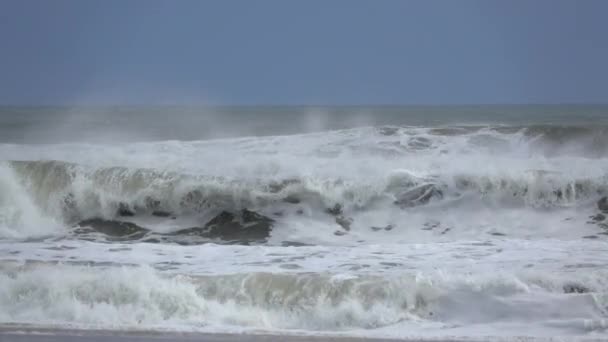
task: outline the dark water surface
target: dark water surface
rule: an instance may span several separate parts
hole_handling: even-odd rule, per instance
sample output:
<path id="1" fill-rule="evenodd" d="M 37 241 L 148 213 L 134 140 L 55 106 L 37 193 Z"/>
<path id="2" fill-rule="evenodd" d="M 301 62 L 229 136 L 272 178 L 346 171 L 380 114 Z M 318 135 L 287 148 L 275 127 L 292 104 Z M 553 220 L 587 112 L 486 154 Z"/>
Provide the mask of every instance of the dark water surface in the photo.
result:
<path id="1" fill-rule="evenodd" d="M 512 125 L 547 124 L 556 125 L 604 125 L 608 124 L 608 105 L 478 105 L 472 106 L 334 106 L 327 107 L 301 106 L 241 106 L 207 107 L 159 106 L 89 107 L 0 107 L 0 142 L 23 143 L 85 142 L 172 140 L 201 140 L 213 138 L 260 135 L 281 135 L 366 126 L 395 125 L 424 126 L 471 125 L 503 124 Z"/>

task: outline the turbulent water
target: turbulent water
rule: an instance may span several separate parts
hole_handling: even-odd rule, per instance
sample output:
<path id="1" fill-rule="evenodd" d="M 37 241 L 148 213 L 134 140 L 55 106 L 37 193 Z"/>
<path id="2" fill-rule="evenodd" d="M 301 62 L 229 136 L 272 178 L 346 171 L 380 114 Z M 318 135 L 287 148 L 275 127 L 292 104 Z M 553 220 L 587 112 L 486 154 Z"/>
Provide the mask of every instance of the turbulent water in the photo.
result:
<path id="1" fill-rule="evenodd" d="M 608 107 L 523 107 L 315 109 L 312 113 L 300 108 L 245 108 L 216 110 L 214 115 L 168 108 L 128 110 L 106 109 L 61 111 L 47 108 L 1 109 L 0 178 L 0 323 L 51 327 L 217 331 L 252 331 L 394 337 L 530 337 L 607 338 L 608 334 Z"/>

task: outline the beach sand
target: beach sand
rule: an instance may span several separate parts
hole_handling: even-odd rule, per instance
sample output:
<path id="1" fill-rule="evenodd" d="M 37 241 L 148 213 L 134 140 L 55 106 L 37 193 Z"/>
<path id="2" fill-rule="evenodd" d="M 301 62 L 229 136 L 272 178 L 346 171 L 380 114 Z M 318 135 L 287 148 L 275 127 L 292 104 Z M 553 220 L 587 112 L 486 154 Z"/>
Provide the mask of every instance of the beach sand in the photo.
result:
<path id="1" fill-rule="evenodd" d="M 257 342 L 288 341 L 286 342 L 319 341 L 353 342 L 366 341 L 373 342 L 386 341 L 398 341 L 394 339 L 335 336 L 277 335 L 267 334 L 257 334 L 237 333 L 233 334 L 223 333 L 160 332 L 152 331 L 126 331 L 104 330 L 83 330 L 25 327 L 27 328 L 0 327 L 0 342 L 107 342 L 150 341 L 160 342 L 179 341 L 185 342 L 192 341 L 219 342 L 246 341 Z"/>

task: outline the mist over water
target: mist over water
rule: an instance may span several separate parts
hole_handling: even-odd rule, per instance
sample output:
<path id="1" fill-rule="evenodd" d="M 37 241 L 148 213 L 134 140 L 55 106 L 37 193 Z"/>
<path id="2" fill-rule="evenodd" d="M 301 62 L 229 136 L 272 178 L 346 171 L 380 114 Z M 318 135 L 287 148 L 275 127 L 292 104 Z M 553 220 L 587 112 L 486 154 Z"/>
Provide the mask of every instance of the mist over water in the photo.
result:
<path id="1" fill-rule="evenodd" d="M 203 140 L 230 137 L 280 135 L 315 132 L 359 127 L 388 125 L 407 126 L 485 125 L 489 124 L 518 125 L 542 124 L 561 125 L 608 125 L 607 106 L 596 105 L 478 105 L 474 106 L 332 106 L 328 107 L 300 106 L 129 106 L 25 107 L 0 107 L 0 141 L 22 143 L 103 142 L 129 142 L 163 140 Z"/>
<path id="2" fill-rule="evenodd" d="M 58 327 L 195 331 L 252 331 L 408 338 L 501 338 L 562 336 L 565 340 L 608 337 L 608 106 L 522 106 L 386 107 L 162 107 L 0 108 L 0 323 Z"/>

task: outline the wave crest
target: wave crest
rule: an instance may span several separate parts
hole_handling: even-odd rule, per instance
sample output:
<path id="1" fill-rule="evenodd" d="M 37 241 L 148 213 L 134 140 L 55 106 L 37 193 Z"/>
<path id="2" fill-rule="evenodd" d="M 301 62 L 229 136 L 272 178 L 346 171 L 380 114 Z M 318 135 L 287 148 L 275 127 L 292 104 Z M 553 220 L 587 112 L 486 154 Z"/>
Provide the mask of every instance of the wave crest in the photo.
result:
<path id="1" fill-rule="evenodd" d="M 508 206 L 553 209 L 594 203 L 608 192 L 608 175 L 591 178 L 573 178 L 561 173 L 542 170 L 529 170 L 520 174 L 455 173 L 415 174 L 406 170 L 389 170 L 384 178 L 371 178 L 362 182 L 346 178 L 329 179 L 312 177 L 259 179 L 216 177 L 138 168 L 112 167 L 97 168 L 57 161 L 12 161 L 4 165 L 0 174 L 0 184 L 3 188 L 2 202 L 3 224 L 11 229 L 24 230 L 23 226 L 46 226 L 39 221 L 44 219 L 69 225 L 92 219 L 112 220 L 122 217 L 138 216 L 177 217 L 197 217 L 201 225 L 220 215 L 237 215 L 249 211 L 268 217 L 298 215 L 333 215 L 336 222 L 347 230 L 351 221 L 348 216 L 369 210 L 415 210 L 419 207 L 456 205 L 463 202 L 500 207 Z M 15 236 L 4 232 L 4 236 Z"/>
<path id="2" fill-rule="evenodd" d="M 5 268 L 0 275 L 0 318 L 3 322 L 94 326 L 107 328 L 142 327 L 180 327 L 199 328 L 225 326 L 274 329 L 303 329 L 321 331 L 380 328 L 406 321 L 425 321 L 438 324 L 470 320 L 478 322 L 504 319 L 505 314 L 515 320 L 528 319 L 523 313 L 540 303 L 529 299 L 528 295 L 547 296 L 542 311 L 546 314 L 536 318 L 549 320 L 561 317 L 589 315 L 590 306 L 605 307 L 603 282 L 596 280 L 605 278 L 602 273 L 585 275 L 582 283 L 559 278 L 504 275 L 483 276 L 442 274 L 414 275 L 407 274 L 394 277 L 366 276 L 350 277 L 325 274 L 289 273 L 281 274 L 261 273 L 203 276 L 190 276 L 162 274 L 149 267 L 110 267 L 48 266 L 43 264 Z M 521 307 L 499 299 L 506 297 L 519 297 Z M 564 304 L 569 304 L 569 310 L 563 310 Z"/>
<path id="3" fill-rule="evenodd" d="M 389 171 L 384 179 L 371 179 L 366 183 L 345 179 L 322 179 L 307 177 L 283 179 L 236 179 L 158 171 L 151 169 L 133 169 L 124 167 L 90 168 L 80 165 L 56 161 L 15 161 L 9 163 L 16 177 L 35 203 L 48 212 L 58 214 L 68 221 L 95 217 L 112 218 L 118 215 L 146 214 L 155 213 L 160 216 L 213 212 L 224 210 L 262 209 L 285 204 L 303 204 L 321 210 L 339 205 L 345 210 L 365 210 L 369 205 L 384 201 L 407 207 L 412 207 L 428 203 L 434 199 L 457 199 L 466 194 L 480 199 L 493 198 L 534 207 L 552 207 L 576 204 L 578 200 L 593 199 L 608 192 L 608 175 L 594 178 L 573 178 L 560 173 L 543 170 L 529 170 L 519 175 L 465 174 L 441 174 L 415 175 L 405 170 Z"/>

